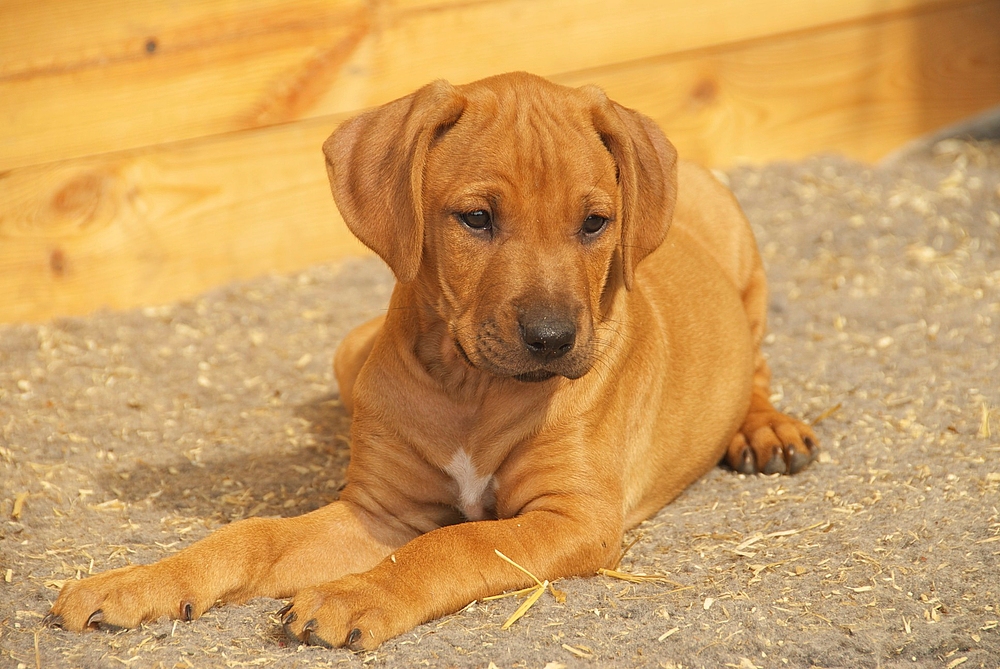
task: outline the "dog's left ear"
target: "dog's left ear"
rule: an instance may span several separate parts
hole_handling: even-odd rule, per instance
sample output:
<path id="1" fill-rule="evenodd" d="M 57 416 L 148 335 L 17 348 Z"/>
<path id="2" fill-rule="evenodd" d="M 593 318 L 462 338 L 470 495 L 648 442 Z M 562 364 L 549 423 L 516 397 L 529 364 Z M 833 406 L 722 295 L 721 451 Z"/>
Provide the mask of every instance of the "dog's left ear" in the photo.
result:
<path id="1" fill-rule="evenodd" d="M 424 224 L 422 193 L 422 183 L 425 159 L 432 142 L 459 119 L 464 109 L 464 100 L 448 82 L 440 80 L 427 85 L 410 95 L 364 113 L 345 122 L 327 139 L 323 146 L 329 179 L 336 204 L 352 232 L 387 263 L 399 281 L 405 283 L 413 280 L 419 268 L 422 255 Z"/>
<path id="2" fill-rule="evenodd" d="M 604 92 L 596 87 L 586 87 L 582 90 L 594 99 L 593 114 L 594 126 L 616 163 L 622 207 L 621 244 L 625 286 L 631 291 L 637 265 L 663 242 L 671 223 L 676 200 L 677 180 L 677 151 L 652 119 L 609 100 Z"/>

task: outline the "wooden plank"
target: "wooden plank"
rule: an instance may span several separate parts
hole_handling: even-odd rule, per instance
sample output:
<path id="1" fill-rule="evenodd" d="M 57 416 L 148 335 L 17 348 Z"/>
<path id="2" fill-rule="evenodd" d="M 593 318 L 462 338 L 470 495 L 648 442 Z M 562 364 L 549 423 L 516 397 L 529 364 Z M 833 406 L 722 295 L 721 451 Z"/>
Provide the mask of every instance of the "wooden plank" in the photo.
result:
<path id="1" fill-rule="evenodd" d="M 676 144 L 681 155 L 709 165 L 726 166 L 736 162 L 799 158 L 815 152 L 836 152 L 865 161 L 874 161 L 910 140 L 1000 103 L 1000 1 L 961 6 L 752 43 L 740 48 L 712 50 L 679 58 L 667 58 L 554 78 L 567 85 L 598 83 L 615 99 L 654 117 Z"/>
<path id="2" fill-rule="evenodd" d="M 196 2 L 165 2 L 154 0 L 4 0 L 0 36 L 4 48 L 0 55 L 0 77 L 32 75 L 102 66 L 117 61 L 149 57 L 147 45 L 150 40 L 173 51 L 196 49 L 210 44 L 256 39 L 269 34 L 300 31 L 308 27 L 338 25 L 350 20 L 364 4 L 362 0 L 207 0 Z"/>
<path id="3" fill-rule="evenodd" d="M 0 174 L 0 293 L 0 321 L 38 320 L 58 315 L 84 314 L 102 307 L 118 308 L 159 304 L 187 297 L 224 282 L 271 272 L 289 272 L 313 263 L 365 252 L 342 223 L 331 198 L 320 146 L 336 123 L 332 118 L 165 147 L 79 159 Z"/>
<path id="4" fill-rule="evenodd" d="M 362 251 L 335 214 L 318 146 L 342 117 L 331 117 L 177 144 L 0 172 L 0 321 L 38 320 L 57 315 L 86 313 L 101 306 L 121 307 L 159 303 L 184 297 L 224 281 L 270 271 L 291 271 L 319 261 Z M 722 167 L 741 157 L 757 161 L 832 150 L 871 160 L 914 137 L 1000 101 L 999 3 L 984 3 L 754 42 L 555 78 L 566 84 L 600 83 L 617 99 L 658 119 L 684 156 Z"/>
<path id="5" fill-rule="evenodd" d="M 128 149 L 269 125 L 298 117 L 314 105 L 315 91 L 327 87 L 341 57 L 349 53 L 357 41 L 357 28 L 352 19 L 302 29 L 269 32 L 243 37 L 175 43 L 189 33 L 206 32 L 198 26 L 156 36 L 158 46 L 151 55 L 144 50 L 145 38 L 113 46 L 108 53 L 88 53 L 78 62 L 0 77 L 0 169 L 98 153 Z M 317 54 L 318 32 L 332 45 Z M 331 65 L 328 71 L 310 65 L 311 59 Z"/>
<path id="6" fill-rule="evenodd" d="M 298 0 L 216 1 L 204 3 L 164 3 L 157 0 L 79 0 L 41 1 L 19 0 L 5 3 L 0 28 L 0 169 L 181 140 L 352 111 L 393 99 L 436 77 L 464 82 L 501 71 L 527 69 L 547 76 L 818 27 L 930 5 L 942 0 L 885 0 L 873 8 L 871 0 L 715 0 L 693 3 L 686 0 L 632 0 L 623 4 L 600 0 L 460 0 L 383 2 Z"/>

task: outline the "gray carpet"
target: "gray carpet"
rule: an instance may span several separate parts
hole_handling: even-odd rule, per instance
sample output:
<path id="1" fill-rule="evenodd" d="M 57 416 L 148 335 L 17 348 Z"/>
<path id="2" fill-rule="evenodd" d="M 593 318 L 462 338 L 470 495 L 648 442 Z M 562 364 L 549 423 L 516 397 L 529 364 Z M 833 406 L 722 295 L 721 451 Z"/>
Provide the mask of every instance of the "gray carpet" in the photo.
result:
<path id="1" fill-rule="evenodd" d="M 508 632 L 499 628 L 518 603 L 509 599 L 479 604 L 403 635 L 368 655 L 285 645 L 275 614 L 279 601 L 263 600 L 215 609 L 191 624 L 161 620 L 131 631 L 80 635 L 39 627 L 61 580 L 126 564 L 154 561 L 238 517 L 299 514 L 335 499 L 346 466 L 348 421 L 339 406 L 329 360 L 346 329 L 384 308 L 392 280 L 377 261 L 364 259 L 228 286 L 184 304 L 39 324 L 0 326 L 0 642 L 0 665 L 7 667 L 241 667 L 246 666 L 495 667 L 997 667 L 1000 662 L 1000 241 L 1000 150 L 990 143 L 947 140 L 880 169 L 832 157 L 732 170 L 726 175 L 753 223 L 771 281 L 769 353 L 777 406 L 816 422 L 823 449 L 819 462 L 795 477 L 746 477 L 718 468 L 632 534 L 621 571 L 663 575 L 667 580 L 633 583 L 606 577 L 562 580 L 565 603 L 546 595 Z"/>

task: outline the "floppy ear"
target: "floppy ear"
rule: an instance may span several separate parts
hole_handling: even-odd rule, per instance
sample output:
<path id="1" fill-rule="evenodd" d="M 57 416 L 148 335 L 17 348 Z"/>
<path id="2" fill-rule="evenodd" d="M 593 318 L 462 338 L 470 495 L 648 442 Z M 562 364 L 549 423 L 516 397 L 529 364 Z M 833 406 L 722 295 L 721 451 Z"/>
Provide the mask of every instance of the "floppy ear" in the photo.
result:
<path id="1" fill-rule="evenodd" d="M 636 265 L 663 242 L 672 219 L 676 199 L 677 179 L 677 154 L 675 149 L 652 119 L 611 101 L 598 87 L 587 87 L 586 93 L 594 97 L 593 120 L 595 128 L 616 162 L 622 206 L 621 245 L 625 287 L 632 290 Z"/>
<path id="2" fill-rule="evenodd" d="M 404 284 L 415 279 L 421 260 L 424 224 L 422 196 L 422 179 L 427 152 L 434 139 L 458 120 L 464 108 L 464 102 L 455 89 L 445 81 L 439 80 L 427 85 L 410 95 L 364 113 L 343 123 L 322 145 L 334 200 L 350 230 L 389 265 L 398 280 Z"/>

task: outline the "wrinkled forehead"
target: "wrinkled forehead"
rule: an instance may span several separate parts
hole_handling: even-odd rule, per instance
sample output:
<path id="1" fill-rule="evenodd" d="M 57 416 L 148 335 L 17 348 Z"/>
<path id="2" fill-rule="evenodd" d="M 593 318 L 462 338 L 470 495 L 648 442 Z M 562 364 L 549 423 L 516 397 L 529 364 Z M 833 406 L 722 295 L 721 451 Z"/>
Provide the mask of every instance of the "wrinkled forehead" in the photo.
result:
<path id="1" fill-rule="evenodd" d="M 543 90 L 508 87 L 500 90 L 484 89 L 463 90 L 466 106 L 458 122 L 444 134 L 429 156 L 429 175 L 447 179 L 506 180 L 542 191 L 573 184 L 583 187 L 598 186 L 614 188 L 615 172 L 613 160 L 594 127 L 589 104 L 571 89 Z"/>

